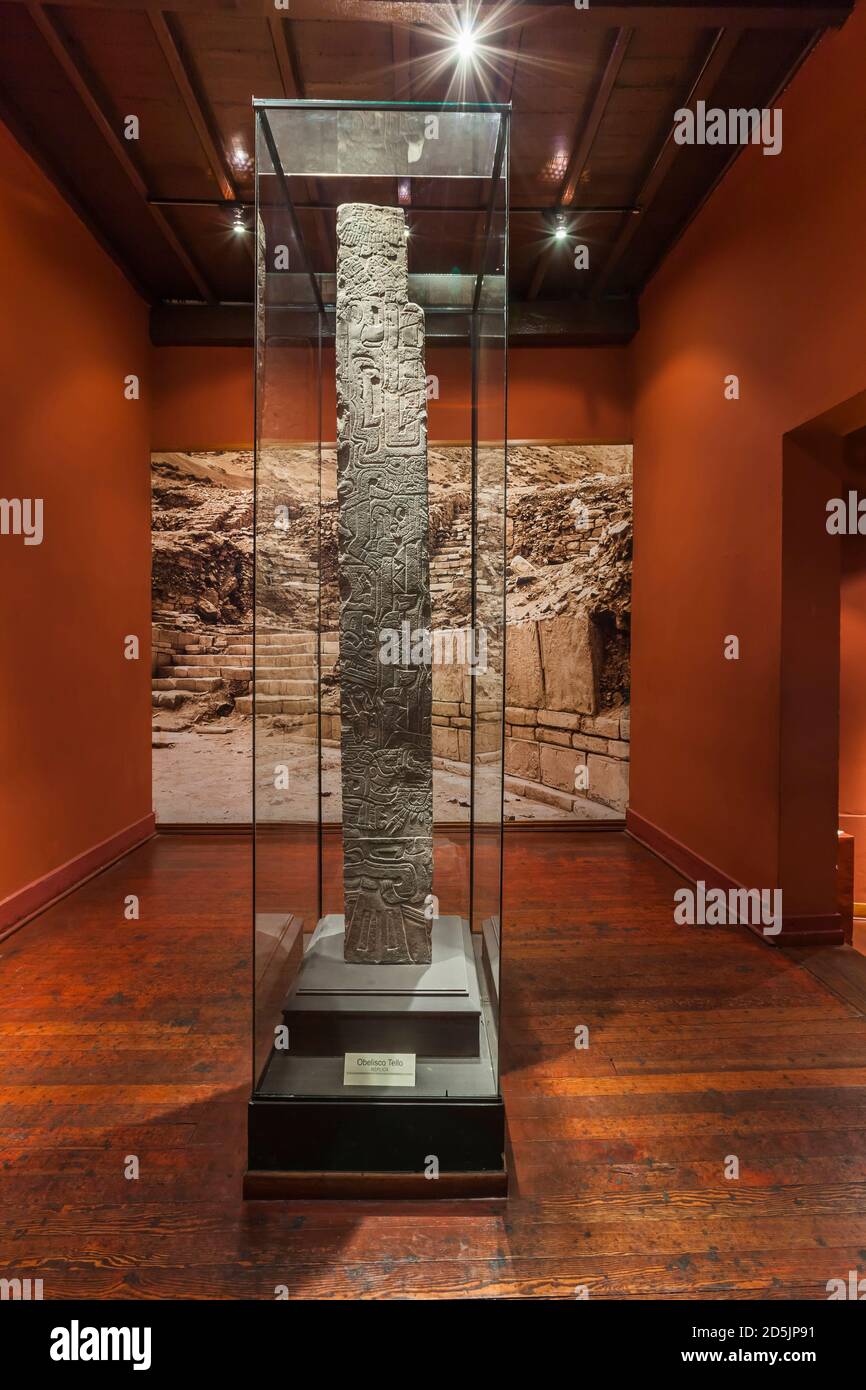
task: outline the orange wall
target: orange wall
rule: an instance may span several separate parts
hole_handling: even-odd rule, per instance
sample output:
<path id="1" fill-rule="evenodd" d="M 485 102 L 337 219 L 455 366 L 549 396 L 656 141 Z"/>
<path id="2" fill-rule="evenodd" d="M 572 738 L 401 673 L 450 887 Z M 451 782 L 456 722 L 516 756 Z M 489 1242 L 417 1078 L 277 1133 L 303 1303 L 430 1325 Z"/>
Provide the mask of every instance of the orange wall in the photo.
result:
<path id="1" fill-rule="evenodd" d="M 571 349 L 516 348 L 509 355 L 509 434 L 512 439 L 578 440 L 585 443 L 628 442 L 632 439 L 630 356 L 625 348 Z M 159 348 L 153 350 L 153 447 L 155 451 L 252 447 L 252 350 L 243 348 Z M 430 439 L 441 442 L 467 439 L 468 355 L 458 349 L 431 348 L 426 369 L 439 377 L 439 399 L 429 402 Z M 286 374 L 295 389 L 271 409 L 267 432 L 270 437 L 313 439 L 317 433 L 315 386 L 311 360 L 305 349 L 283 349 L 291 364 Z M 332 393 L 323 430 L 324 438 L 335 438 L 335 407 Z"/>
<path id="2" fill-rule="evenodd" d="M 151 811 L 150 758 L 150 522 L 147 310 L 106 255 L 5 129 L 0 125 L 0 296 L 5 326 L 0 343 L 0 381 L 3 390 L 2 497 L 44 499 L 44 541 L 27 547 L 19 536 L 0 535 L 0 666 L 3 712 L 0 722 L 0 901 L 124 830 Z M 124 400 L 124 377 L 138 373 L 145 395 L 137 403 Z M 123 660 L 122 639 L 132 632 L 142 638 L 141 660 Z"/>
<path id="3" fill-rule="evenodd" d="M 840 31 L 825 38 L 783 97 L 783 153 L 771 159 L 755 147 L 745 151 L 673 252 L 642 298 L 635 358 L 635 545 L 633 602 L 631 807 L 634 811 L 741 884 L 767 888 L 778 884 L 779 829 L 782 435 L 866 387 L 866 276 L 862 243 L 866 214 L 866 89 L 866 12 L 861 8 Z M 740 377 L 740 401 L 724 400 L 723 378 L 733 372 Z M 740 636 L 740 661 L 722 660 L 725 635 Z M 799 911 L 786 897 L 785 912 Z"/>
<path id="4" fill-rule="evenodd" d="M 251 350 L 240 348 L 178 348 L 152 349 L 152 413 L 151 444 L 155 451 L 178 451 L 252 447 L 253 419 L 253 378 Z"/>
<path id="5" fill-rule="evenodd" d="M 509 354 L 509 437 L 515 440 L 553 439 L 590 443 L 628 443 L 633 439 L 631 357 L 627 348 L 513 348 Z"/>
<path id="6" fill-rule="evenodd" d="M 866 536 L 843 536 L 841 543 L 840 668 L 840 696 L 839 827 L 855 837 L 855 868 L 854 895 L 857 902 L 866 902 Z"/>

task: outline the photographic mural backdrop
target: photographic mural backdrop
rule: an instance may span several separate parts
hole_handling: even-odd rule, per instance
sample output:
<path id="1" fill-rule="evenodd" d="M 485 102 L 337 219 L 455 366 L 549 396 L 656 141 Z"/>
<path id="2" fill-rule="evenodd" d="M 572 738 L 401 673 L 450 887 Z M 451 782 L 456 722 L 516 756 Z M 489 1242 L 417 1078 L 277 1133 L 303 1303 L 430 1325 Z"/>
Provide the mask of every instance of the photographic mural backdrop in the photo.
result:
<path id="1" fill-rule="evenodd" d="M 628 797 L 632 509 L 631 446 L 529 445 L 509 446 L 507 546 L 506 819 L 621 819 Z M 153 454 L 153 731 L 154 797 L 157 820 L 165 824 L 251 821 L 253 530 L 253 451 Z M 259 636 L 275 648 L 258 673 L 259 727 L 302 734 L 314 725 L 317 693 L 312 662 L 317 603 L 318 461 L 315 448 L 269 449 L 268 480 L 284 508 L 285 530 L 260 531 Z M 458 629 L 468 623 L 470 592 L 468 449 L 462 446 L 429 447 L 431 584 L 434 629 Z M 452 821 L 468 817 L 466 672 L 453 664 L 433 667 L 434 810 L 437 820 Z M 338 609 L 334 500 L 327 500 L 322 511 L 323 783 L 327 819 L 340 820 Z M 334 498 L 335 450 L 323 451 L 324 497 Z M 291 630 L 291 653 L 278 638 Z"/>

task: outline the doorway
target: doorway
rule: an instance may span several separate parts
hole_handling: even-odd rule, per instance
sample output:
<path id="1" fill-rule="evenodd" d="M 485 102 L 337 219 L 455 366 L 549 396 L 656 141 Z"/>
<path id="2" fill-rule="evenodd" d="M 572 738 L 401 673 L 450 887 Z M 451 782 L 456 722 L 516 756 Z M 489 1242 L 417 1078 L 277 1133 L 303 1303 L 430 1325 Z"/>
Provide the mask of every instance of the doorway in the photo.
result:
<path id="1" fill-rule="evenodd" d="M 779 840 L 779 880 L 785 892 L 786 918 L 791 909 L 802 925 L 800 944 L 853 944 L 866 954 L 866 393 L 862 393 L 785 435 L 782 517 L 782 589 Z"/>

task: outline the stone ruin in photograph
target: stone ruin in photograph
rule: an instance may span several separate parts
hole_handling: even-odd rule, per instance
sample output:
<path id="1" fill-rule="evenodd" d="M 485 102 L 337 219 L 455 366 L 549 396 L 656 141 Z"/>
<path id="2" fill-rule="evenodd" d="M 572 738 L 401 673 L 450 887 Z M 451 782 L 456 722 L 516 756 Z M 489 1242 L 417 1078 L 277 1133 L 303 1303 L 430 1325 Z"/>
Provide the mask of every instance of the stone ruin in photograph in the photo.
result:
<path id="1" fill-rule="evenodd" d="M 527 798 L 547 814 L 596 819 L 622 816 L 628 795 L 632 509 L 630 446 L 528 445 L 508 447 L 506 766 L 506 818 L 513 796 Z M 171 761 L 183 752 L 183 738 L 214 746 L 213 802 L 167 820 L 221 819 L 216 754 L 234 743 L 233 735 L 209 738 L 206 733 L 245 724 L 252 707 L 252 451 L 154 455 L 154 738 L 167 746 L 154 759 L 166 786 L 183 786 L 186 774 L 173 775 Z M 268 447 L 261 468 L 258 594 L 260 655 L 258 708 L 282 739 L 311 740 L 316 723 L 315 634 L 318 613 L 317 548 L 321 524 L 323 734 L 327 750 L 340 747 L 336 450 L 322 449 L 322 510 L 319 516 L 319 456 L 315 446 Z M 467 447 L 428 445 L 430 591 L 434 629 L 461 629 L 469 620 L 471 498 Z M 468 769 L 471 676 L 460 664 L 433 665 L 432 742 L 434 769 Z M 499 729 L 494 719 L 477 727 L 477 756 L 496 758 Z M 339 789 L 324 802 L 326 818 L 339 819 Z M 468 816 L 468 807 L 449 804 L 449 820 Z M 242 754 L 223 754 L 223 763 L 234 772 Z M 279 508 L 284 530 L 271 524 Z M 481 583 L 487 561 L 478 553 Z"/>

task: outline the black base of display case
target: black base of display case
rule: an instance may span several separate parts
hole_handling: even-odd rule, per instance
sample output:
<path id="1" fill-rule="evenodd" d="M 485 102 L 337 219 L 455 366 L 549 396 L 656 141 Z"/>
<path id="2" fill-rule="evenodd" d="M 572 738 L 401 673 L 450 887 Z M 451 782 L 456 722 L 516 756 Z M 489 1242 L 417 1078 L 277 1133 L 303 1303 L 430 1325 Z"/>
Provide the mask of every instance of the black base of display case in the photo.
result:
<path id="1" fill-rule="evenodd" d="M 507 1188 L 505 1157 L 505 1113 L 502 1098 L 408 1101 L 272 1098 L 259 1097 L 248 1102 L 248 1169 L 244 1181 L 245 1198 L 338 1196 L 505 1196 Z M 437 1160 L 439 1177 L 427 1177 L 433 1156 Z"/>
<path id="2" fill-rule="evenodd" d="M 418 1174 L 398 1173 L 319 1173 L 267 1171 L 250 1171 L 245 1174 L 243 1194 L 245 1200 L 361 1200 L 372 1201 L 474 1199 L 501 1200 L 507 1197 L 507 1174 L 504 1168 L 499 1175 L 486 1172 L 443 1174 L 434 1182 Z"/>

